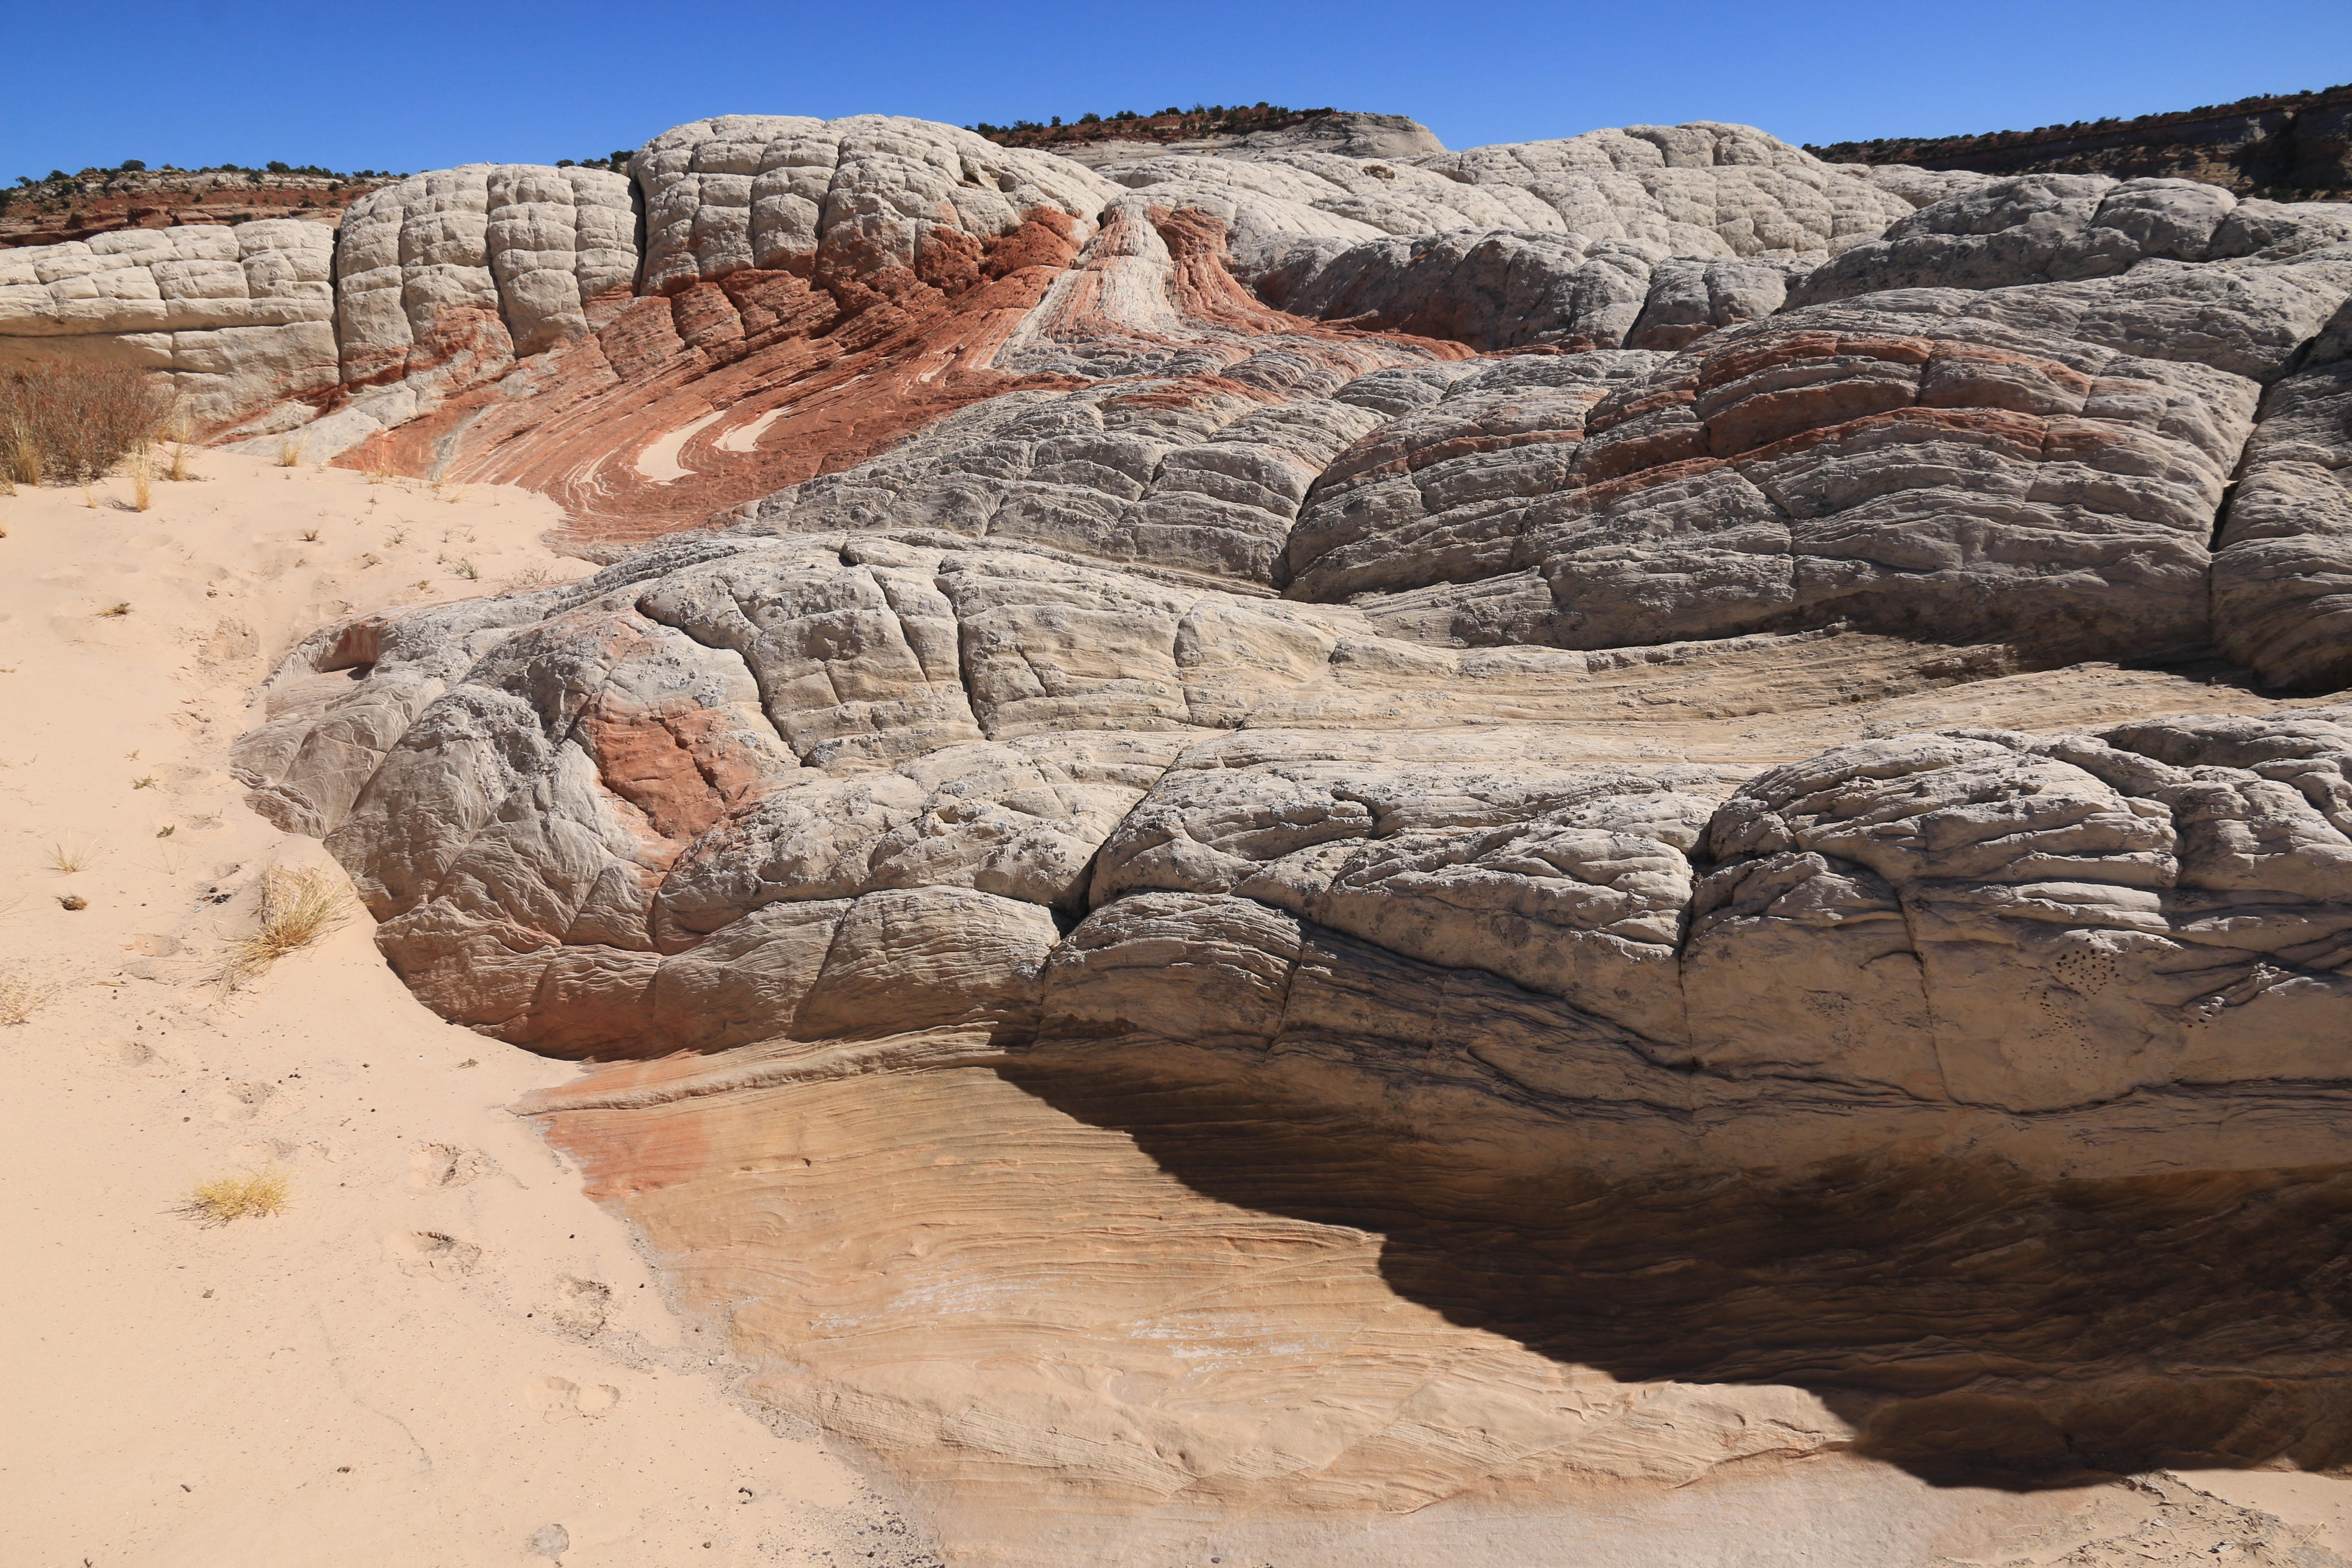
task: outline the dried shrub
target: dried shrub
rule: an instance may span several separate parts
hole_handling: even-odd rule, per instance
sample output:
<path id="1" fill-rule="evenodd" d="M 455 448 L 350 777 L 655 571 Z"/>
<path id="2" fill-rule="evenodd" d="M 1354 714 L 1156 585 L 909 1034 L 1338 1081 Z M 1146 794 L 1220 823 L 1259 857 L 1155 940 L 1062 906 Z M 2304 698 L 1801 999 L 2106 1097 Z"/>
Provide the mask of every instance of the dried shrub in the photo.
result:
<path id="1" fill-rule="evenodd" d="M 153 374 L 131 367 L 55 361 L 38 361 L 0 371 L 0 443 L 17 483 L 87 484 L 111 472 L 128 454 L 150 445 L 173 415 L 175 396 L 168 384 Z"/>
<path id="2" fill-rule="evenodd" d="M 16 973 L 0 973 L 0 1027 L 26 1023 L 34 1012 L 57 995 L 58 987 L 37 983 L 24 975 Z"/>
<path id="3" fill-rule="evenodd" d="M 259 920 L 256 931 L 232 942 L 221 979 L 232 990 L 255 979 L 278 960 L 319 941 L 351 917 L 353 903 L 347 887 L 335 872 L 321 867 L 289 870 L 273 868 L 262 877 Z"/>
<path id="4" fill-rule="evenodd" d="M 170 462 L 163 476 L 168 481 L 182 482 L 192 480 L 195 476 L 187 465 L 186 451 L 190 432 L 188 421 L 184 414 L 173 421 L 167 433 L 172 447 Z"/>
<path id="5" fill-rule="evenodd" d="M 51 868 L 60 874 L 74 874 L 85 869 L 98 858 L 99 851 L 96 846 L 89 840 L 73 835 L 68 835 L 51 842 L 46 858 Z"/>
<path id="6" fill-rule="evenodd" d="M 225 1225 L 242 1217 L 267 1217 L 284 1211 L 290 1196 L 288 1178 L 273 1169 L 255 1173 L 218 1177 L 199 1184 L 193 1191 L 183 1210 L 190 1216 L 214 1226 Z"/>
<path id="7" fill-rule="evenodd" d="M 5 445 L 0 452 L 0 462 L 4 460 L 14 483 L 37 484 L 42 479 L 43 465 L 40 449 L 28 426 L 14 417 L 15 404 L 9 391 L 10 384 L 6 376 L 0 376 L 0 399 L 7 399 L 5 407 L 0 407 L 0 445 Z"/>

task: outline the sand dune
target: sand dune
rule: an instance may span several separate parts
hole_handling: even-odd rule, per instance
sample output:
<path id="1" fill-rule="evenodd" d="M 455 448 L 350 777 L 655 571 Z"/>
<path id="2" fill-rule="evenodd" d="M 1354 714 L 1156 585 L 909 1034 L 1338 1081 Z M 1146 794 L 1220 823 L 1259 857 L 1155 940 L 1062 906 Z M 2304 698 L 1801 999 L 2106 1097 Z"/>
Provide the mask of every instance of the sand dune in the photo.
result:
<path id="1" fill-rule="evenodd" d="M 729 1374 L 676 1318 L 626 1233 L 507 1104 L 574 1070 L 482 1039 L 426 1013 L 382 964 L 362 918 L 233 994 L 215 983 L 226 941 L 251 929 L 265 868 L 324 862 L 315 843 L 280 836 L 243 807 L 225 749 L 253 720 L 250 691 L 293 641 L 331 618 L 589 570 L 539 545 L 553 504 L 499 486 L 451 492 L 207 452 L 197 482 L 156 485 L 152 510 L 131 511 L 129 480 L 0 498 L 0 975 L 48 998 L 23 1026 L 0 1029 L 14 1083 L 0 1115 L 12 1166 L 1 1224 L 13 1353 L 0 1377 L 4 1559 L 27 1564 L 383 1564 L 925 1562 L 886 1501 L 807 1436 L 772 1430 L 730 1399 Z M 268 1168 L 289 1178 L 286 1213 L 209 1227 L 178 1211 L 199 1180 Z"/>

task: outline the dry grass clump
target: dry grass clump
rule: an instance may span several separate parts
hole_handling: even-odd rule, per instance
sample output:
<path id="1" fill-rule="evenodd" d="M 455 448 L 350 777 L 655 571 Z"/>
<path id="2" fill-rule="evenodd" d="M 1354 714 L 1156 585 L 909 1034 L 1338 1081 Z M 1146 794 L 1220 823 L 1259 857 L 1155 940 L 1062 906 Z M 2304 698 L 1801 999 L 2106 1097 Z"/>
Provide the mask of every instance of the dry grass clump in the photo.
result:
<path id="1" fill-rule="evenodd" d="M 52 841 L 46 858 L 51 868 L 60 874 L 75 874 L 86 868 L 97 859 L 98 850 L 90 841 L 71 835 Z"/>
<path id="2" fill-rule="evenodd" d="M 276 464 L 282 468 L 292 468 L 299 466 L 305 442 L 300 437 L 281 437 L 277 452 Z"/>
<path id="3" fill-rule="evenodd" d="M 216 1177 L 196 1184 L 183 1209 L 188 1215 L 213 1226 L 226 1225 L 241 1217 L 266 1217 L 282 1213 L 290 1198 L 289 1183 L 284 1174 L 269 1168 L 260 1172 Z"/>
<path id="4" fill-rule="evenodd" d="M 37 485 L 44 473 L 40 449 L 29 428 L 13 416 L 14 400 L 12 395 L 7 412 L 0 415 L 0 463 L 4 463 L 13 482 Z M 0 385 L 8 384 L 5 380 L 0 380 Z"/>
<path id="5" fill-rule="evenodd" d="M 58 989 L 56 985 L 38 984 L 21 973 L 0 973 L 0 1026 L 19 1025 L 27 1021 L 33 1013 L 56 996 Z"/>
<path id="6" fill-rule="evenodd" d="M 175 421 L 169 432 L 172 449 L 169 464 L 163 477 L 173 482 L 185 482 L 196 478 L 187 465 L 186 450 L 191 430 L 184 415 Z"/>
<path id="7" fill-rule="evenodd" d="M 222 979 L 232 989 L 253 981 L 280 958 L 315 943 L 351 917 L 353 903 L 347 887 L 333 870 L 320 867 L 295 869 L 271 868 L 262 876 L 259 920 L 256 931 L 231 942 Z"/>
<path id="8" fill-rule="evenodd" d="M 0 370 L 0 450 L 16 483 L 87 484 L 111 472 L 126 456 L 151 444 L 173 413 L 174 395 L 168 383 L 152 374 L 128 366 L 40 361 Z"/>

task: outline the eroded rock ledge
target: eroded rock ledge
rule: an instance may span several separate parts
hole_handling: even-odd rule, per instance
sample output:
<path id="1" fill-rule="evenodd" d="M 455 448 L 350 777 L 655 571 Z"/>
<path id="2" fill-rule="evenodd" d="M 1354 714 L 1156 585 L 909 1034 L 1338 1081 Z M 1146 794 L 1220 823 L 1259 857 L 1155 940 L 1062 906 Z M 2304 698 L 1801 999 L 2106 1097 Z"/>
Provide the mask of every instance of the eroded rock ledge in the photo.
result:
<path id="1" fill-rule="evenodd" d="M 1065 1557 L 1108 1562 L 1108 1542 L 1205 1542 L 1240 1519 L 1363 1519 L 1712 1476 L 1726 1464 L 1863 1456 L 1923 1477 L 2036 1484 L 2173 1462 L 2337 1464 L 2350 1458 L 2338 1291 L 2352 1039 L 2352 735 L 2341 510 L 2352 240 L 2332 216 L 2168 181 L 1866 179 L 1731 126 L 1659 128 L 1383 163 L 1304 151 L 1078 169 L 894 122 L 731 120 L 683 128 L 647 149 L 648 290 L 603 325 L 586 272 L 493 270 L 499 288 L 540 289 L 544 403 L 475 386 L 402 429 L 564 454 L 581 485 L 692 462 L 701 431 L 797 429 L 862 384 L 924 389 L 856 436 L 873 450 L 792 471 L 583 581 L 329 629 L 288 661 L 238 763 L 273 821 L 324 837 L 362 889 L 394 969 L 445 1016 L 595 1070 L 535 1106 L 761 1369 L 761 1393 L 863 1443 L 948 1512 L 1010 1520 L 1041 1485 L 1073 1501 Z M 727 353 L 564 391 L 559 364 L 703 309 Z M 604 422 L 729 375 L 762 391 L 651 453 L 649 424 Z M 449 364 L 412 320 L 395 391 Z"/>
<path id="2" fill-rule="evenodd" d="M 1729 737 L 1669 762 L 1593 708 L 1589 654 L 1444 649 L 1381 637 L 1361 614 L 1172 587 L 1012 549 L 949 549 L 890 537 L 749 534 L 643 552 L 579 587 L 475 601 L 326 638 L 279 684 L 284 717 L 244 745 L 258 803 L 285 826 L 321 834 L 356 874 L 396 968 L 446 1015 L 538 1050 L 603 1058 L 970 1024 L 1093 1036 L 1190 1016 L 1171 1037 L 1260 1048 L 1308 1025 L 1303 985 L 1358 943 L 1511 996 L 1671 1101 L 1699 1092 L 1689 1069 L 1732 1083 L 1783 1077 L 2021 1113 L 2067 1110 L 2168 1085 L 2328 1079 L 2351 1013 L 2352 709 L 2144 721 L 2054 737 L 1981 726 L 1861 741 L 1757 773 Z M 1719 683 L 1725 703 L 1777 665 L 1873 651 L 1930 687 L 1927 653 L 1843 633 L 1662 649 L 1643 685 Z"/>

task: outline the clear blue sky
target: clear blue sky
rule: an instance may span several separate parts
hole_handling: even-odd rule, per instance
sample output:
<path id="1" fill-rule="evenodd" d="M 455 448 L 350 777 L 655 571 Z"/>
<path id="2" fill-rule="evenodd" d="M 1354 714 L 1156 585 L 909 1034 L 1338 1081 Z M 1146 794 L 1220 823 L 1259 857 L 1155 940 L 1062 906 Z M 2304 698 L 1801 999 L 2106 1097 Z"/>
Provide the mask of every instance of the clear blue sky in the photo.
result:
<path id="1" fill-rule="evenodd" d="M 101 8 L 25 0 L 13 7 L 0 99 L 0 181 L 139 157 L 152 164 L 286 162 L 411 171 L 473 161 L 550 162 L 629 147 L 679 121 L 723 112 L 903 113 L 961 124 L 1218 101 L 1355 108 L 1413 115 L 1454 147 L 1562 135 L 1607 125 L 1710 119 L 1754 123 L 1793 142 L 1975 132 L 2148 112 L 2352 80 L 2352 0 L 1919 3 L 1813 4 L 1385 4 L 979 0 L 678 6 L 427 0 L 377 5 L 116 0 Z"/>

